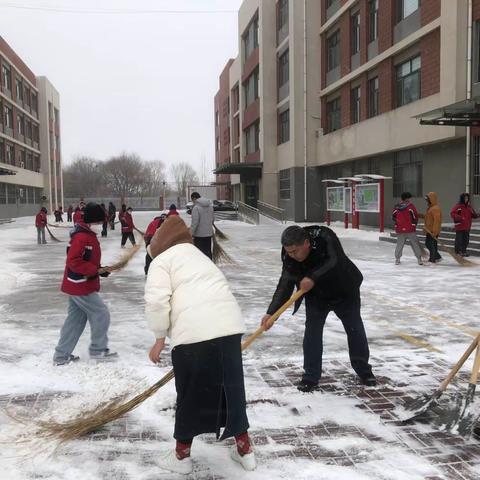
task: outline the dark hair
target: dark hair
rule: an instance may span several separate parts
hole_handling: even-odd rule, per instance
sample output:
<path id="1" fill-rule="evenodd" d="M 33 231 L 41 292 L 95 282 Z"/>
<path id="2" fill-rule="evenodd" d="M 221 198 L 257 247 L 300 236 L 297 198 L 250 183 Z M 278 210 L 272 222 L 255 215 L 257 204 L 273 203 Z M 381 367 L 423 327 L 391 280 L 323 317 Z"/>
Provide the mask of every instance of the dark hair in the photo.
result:
<path id="1" fill-rule="evenodd" d="M 201 196 L 198 192 L 194 192 L 191 194 L 191 198 L 192 200 L 195 199 L 201 198 Z"/>
<path id="2" fill-rule="evenodd" d="M 308 232 L 301 227 L 297 225 L 292 226 L 288 227 L 283 231 L 281 238 L 281 242 L 282 246 L 302 245 L 309 237 Z"/>
<path id="3" fill-rule="evenodd" d="M 175 204 L 171 204 L 169 208 L 169 210 L 176 210 L 176 206 Z"/>
<path id="4" fill-rule="evenodd" d="M 401 200 L 404 201 L 408 199 L 412 198 L 412 194 L 409 192 L 403 192 L 401 195 Z"/>

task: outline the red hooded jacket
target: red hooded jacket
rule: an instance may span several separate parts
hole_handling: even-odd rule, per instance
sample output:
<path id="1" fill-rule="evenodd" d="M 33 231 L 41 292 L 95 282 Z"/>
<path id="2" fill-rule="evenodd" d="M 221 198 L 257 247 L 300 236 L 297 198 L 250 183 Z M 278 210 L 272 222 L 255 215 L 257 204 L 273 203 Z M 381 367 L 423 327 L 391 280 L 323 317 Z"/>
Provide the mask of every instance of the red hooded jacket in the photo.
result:
<path id="1" fill-rule="evenodd" d="M 397 234 L 404 233 L 415 233 L 418 221 L 418 214 L 416 209 L 414 205 L 408 201 L 404 201 L 396 205 L 392 213 L 392 218 L 395 223 L 395 231 Z"/>
<path id="2" fill-rule="evenodd" d="M 44 228 L 47 224 L 47 215 L 42 211 L 41 211 L 36 215 L 35 220 L 35 226 L 38 228 Z"/>
<path id="3" fill-rule="evenodd" d="M 129 233 L 133 232 L 134 228 L 134 224 L 132 215 L 127 211 L 121 211 L 119 214 L 119 220 L 121 223 L 121 229 L 122 233 Z"/>
<path id="4" fill-rule="evenodd" d="M 72 233 L 70 242 L 67 248 L 67 257 L 63 281 L 61 287 L 61 291 L 70 295 L 79 296 L 89 295 L 100 290 L 100 282 L 98 274 L 101 260 L 101 249 L 96 235 L 85 223 L 81 222 L 76 224 Z"/>
<path id="5" fill-rule="evenodd" d="M 76 210 L 73 216 L 72 220 L 74 224 L 80 223 L 83 222 L 83 217 L 84 213 L 83 210 Z"/>

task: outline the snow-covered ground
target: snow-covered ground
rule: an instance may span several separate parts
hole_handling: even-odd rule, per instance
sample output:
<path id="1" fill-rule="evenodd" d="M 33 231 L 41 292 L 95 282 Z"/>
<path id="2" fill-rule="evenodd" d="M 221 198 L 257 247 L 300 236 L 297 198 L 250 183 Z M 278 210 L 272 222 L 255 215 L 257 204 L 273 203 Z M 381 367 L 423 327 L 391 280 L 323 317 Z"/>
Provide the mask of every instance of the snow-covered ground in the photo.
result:
<path id="1" fill-rule="evenodd" d="M 477 287 L 480 268 L 461 267 L 445 254 L 442 264 L 420 267 L 407 246 L 400 266 L 393 265 L 393 245 L 379 241 L 377 232 L 345 230 L 339 225 L 334 227 L 351 259 L 359 266 L 365 278 L 362 288 L 362 312 L 370 343 L 372 365 L 382 384 L 376 390 L 360 387 L 349 365 L 345 336 L 340 321 L 332 314 L 327 321 L 324 336 L 324 389 L 314 394 L 302 394 L 292 385 L 301 375 L 304 308 L 293 317 L 285 314 L 270 331 L 254 343 L 244 355 L 248 412 L 259 464 L 257 471 L 247 474 L 229 459 L 230 442 L 217 444 L 211 435 L 195 439 L 192 451 L 196 469 L 191 479 L 382 479 L 475 478 L 472 462 L 463 465 L 467 470 L 454 477 L 462 461 L 459 451 L 475 448 L 475 440 L 451 442 L 455 449 L 441 440 L 417 446 L 421 434 L 435 438 L 431 425 L 415 425 L 415 433 L 398 425 L 390 415 L 375 413 L 376 391 L 393 402 L 400 396 L 432 392 L 465 349 L 479 325 L 480 300 Z M 169 354 L 164 352 L 160 369 L 148 362 L 147 352 L 153 341 L 143 316 L 143 248 L 124 269 L 102 280 L 102 295 L 111 310 L 110 347 L 120 353 L 118 362 L 98 365 L 88 362 L 88 327 L 77 348 L 82 361 L 63 367 L 54 367 L 50 361 L 66 311 L 67 299 L 59 290 L 64 267 L 66 242 L 37 246 L 33 218 L 22 218 L 13 223 L 0 226 L 2 261 L 0 268 L 0 404 L 19 415 L 67 418 L 123 391 L 140 392 L 163 376 L 170 368 Z M 104 431 L 70 443 L 49 457 L 52 445 L 44 441 L 21 437 L 31 429 L 0 412 L 0 479 L 167 479 L 178 478 L 155 467 L 155 458 L 173 445 L 174 386 L 172 381 L 127 417 L 111 424 Z M 257 226 L 221 220 L 217 224 L 231 239 L 222 245 L 237 264 L 222 267 L 243 310 L 249 332 L 255 330 L 270 301 L 281 270 L 279 239 L 284 226 L 273 223 Z M 121 256 L 119 229 L 101 241 L 105 266 Z M 134 214 L 136 224 L 143 229 L 154 214 L 140 211 Z M 446 466 L 437 457 L 454 454 L 459 458 Z M 51 231 L 65 242 L 69 231 L 60 227 Z M 362 398 L 369 398 L 368 408 L 361 404 Z M 465 372 L 473 365 L 469 359 Z"/>

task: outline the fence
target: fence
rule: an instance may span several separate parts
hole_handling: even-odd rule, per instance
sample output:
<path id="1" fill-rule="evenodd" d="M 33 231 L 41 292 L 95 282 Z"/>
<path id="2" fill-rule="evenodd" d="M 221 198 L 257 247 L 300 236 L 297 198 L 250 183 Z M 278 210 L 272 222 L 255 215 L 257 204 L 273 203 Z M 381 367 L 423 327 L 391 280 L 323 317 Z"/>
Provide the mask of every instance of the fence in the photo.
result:
<path id="1" fill-rule="evenodd" d="M 238 215 L 242 220 L 246 222 L 251 223 L 258 225 L 260 220 L 259 217 L 259 210 L 244 203 L 237 200 L 238 210 Z"/>
<path id="2" fill-rule="evenodd" d="M 124 201 L 126 205 L 131 207 L 135 210 L 159 210 L 161 205 L 161 197 L 126 197 Z M 85 197 L 83 201 L 88 202 L 104 203 L 107 207 L 110 201 L 119 209 L 121 205 L 121 201 L 119 197 Z M 164 208 L 167 209 L 171 204 L 175 204 L 178 209 L 184 208 L 186 204 L 185 198 L 179 197 L 167 196 L 164 203 Z M 80 200 L 79 198 L 70 198 L 64 197 L 64 211 L 69 205 L 76 206 Z"/>
<path id="3" fill-rule="evenodd" d="M 259 201 L 257 201 L 258 211 L 263 215 L 269 218 L 282 223 L 286 223 L 285 214 L 285 210 L 275 206 Z"/>

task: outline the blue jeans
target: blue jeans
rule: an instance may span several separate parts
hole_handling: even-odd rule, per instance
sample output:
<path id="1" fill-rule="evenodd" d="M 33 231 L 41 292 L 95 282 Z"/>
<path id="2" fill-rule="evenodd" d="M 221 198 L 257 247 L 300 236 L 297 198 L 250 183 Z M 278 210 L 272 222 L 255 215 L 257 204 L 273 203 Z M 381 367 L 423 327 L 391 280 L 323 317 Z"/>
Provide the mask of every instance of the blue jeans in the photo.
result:
<path id="1" fill-rule="evenodd" d="M 75 348 L 77 343 L 85 328 L 87 321 L 90 323 L 91 335 L 91 341 L 89 349 L 91 355 L 98 354 L 108 349 L 108 338 L 107 333 L 110 322 L 110 314 L 108 308 L 103 301 L 97 292 L 82 296 L 69 296 L 68 314 L 60 333 L 60 338 L 57 347 L 55 348 L 54 361 L 67 360 L 70 356 Z"/>
<path id="2" fill-rule="evenodd" d="M 322 373 L 323 339 L 323 330 L 328 313 L 333 310 L 343 324 L 347 336 L 350 360 L 352 367 L 359 376 L 363 378 L 372 375 L 371 367 L 368 362 L 369 358 L 369 351 L 368 342 L 360 312 L 360 297 L 347 298 L 337 303 L 330 305 L 307 295 L 306 300 L 306 320 L 303 344 L 304 358 L 304 369 L 303 380 L 318 383 Z"/>

